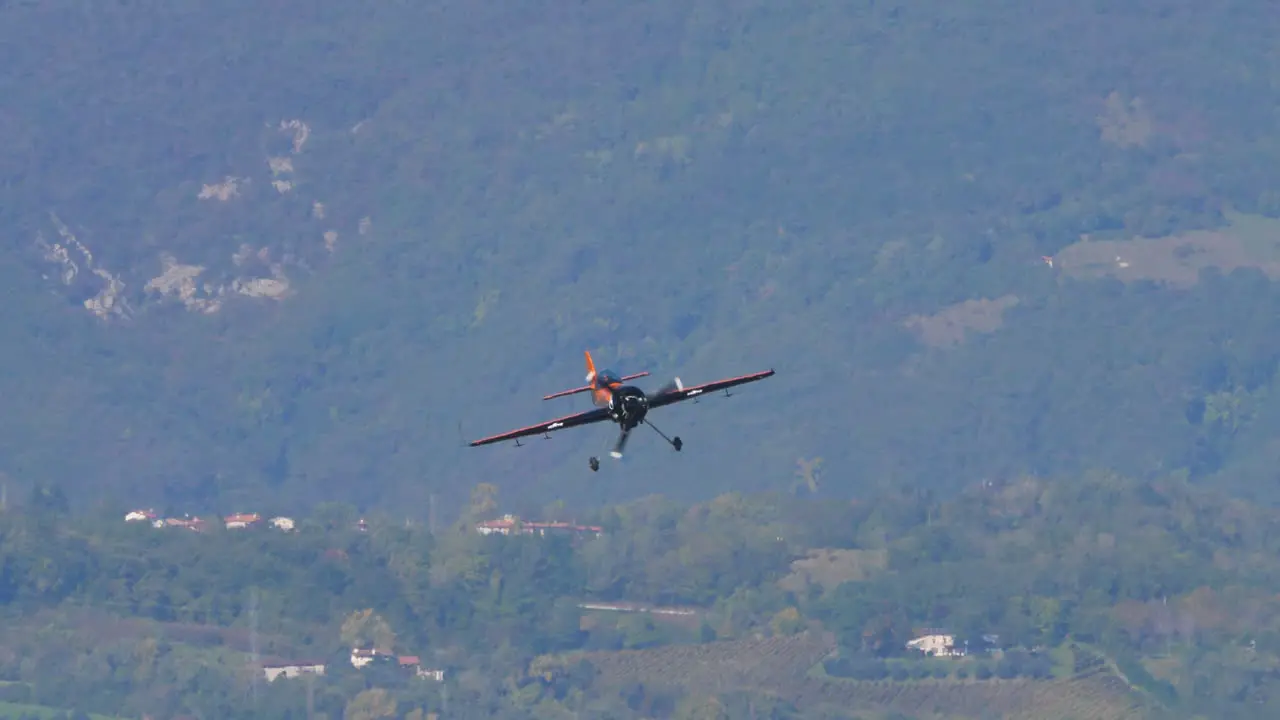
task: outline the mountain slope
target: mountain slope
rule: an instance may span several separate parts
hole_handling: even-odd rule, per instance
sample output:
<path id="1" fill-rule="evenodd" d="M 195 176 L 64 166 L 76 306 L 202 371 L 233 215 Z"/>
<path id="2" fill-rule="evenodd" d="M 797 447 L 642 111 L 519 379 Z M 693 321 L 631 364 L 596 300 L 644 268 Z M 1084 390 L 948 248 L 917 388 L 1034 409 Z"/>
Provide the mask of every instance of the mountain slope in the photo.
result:
<path id="1" fill-rule="evenodd" d="M 1090 7 L 1048 3 L 814 3 L 781 9 L 762 3 L 712 0 L 627 6 L 251 4 L 15 5 L 0 11 L 0 40 L 16 50 L 1 120 L 5 272 L 12 276 L 2 392 L 10 412 L 0 449 L 12 475 L 63 482 L 85 498 L 100 494 L 186 506 L 343 499 L 410 509 L 434 493 L 458 503 L 475 481 L 496 481 L 515 502 L 593 502 L 655 490 L 696 494 L 791 485 L 797 460 L 823 457 L 824 488 L 846 494 L 883 481 L 946 488 L 975 477 L 1104 465 L 1134 474 L 1181 469 L 1246 490 L 1279 451 L 1267 444 L 1277 421 L 1259 400 L 1275 384 L 1277 291 L 1254 258 L 1227 276 L 1167 288 L 1149 278 L 1078 278 L 1041 261 L 1082 239 L 1157 237 L 1224 225 L 1226 208 L 1256 219 L 1275 210 L 1279 147 L 1267 121 L 1280 99 L 1269 81 L 1275 23 L 1258 2 Z M 679 457 L 653 437 L 632 444 L 628 461 L 590 475 L 584 459 L 612 442 L 609 430 L 583 430 L 525 448 L 463 449 L 461 441 L 566 411 L 537 397 L 578 382 L 583 347 L 610 366 L 693 382 L 772 366 L 779 376 L 736 397 L 666 412 L 654 422 L 687 441 Z M 1277 231 L 1265 228 L 1253 244 L 1266 254 Z"/>

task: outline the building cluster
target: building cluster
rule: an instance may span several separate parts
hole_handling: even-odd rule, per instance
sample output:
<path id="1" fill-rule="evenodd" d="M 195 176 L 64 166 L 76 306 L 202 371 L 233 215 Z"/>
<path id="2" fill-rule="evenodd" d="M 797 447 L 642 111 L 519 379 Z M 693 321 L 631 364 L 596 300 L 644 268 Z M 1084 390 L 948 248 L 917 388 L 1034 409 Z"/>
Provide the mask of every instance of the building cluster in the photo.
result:
<path id="1" fill-rule="evenodd" d="M 392 666 L 419 678 L 444 682 L 444 670 L 423 667 L 418 656 L 401 656 L 382 652 L 374 648 L 353 648 L 350 655 L 350 664 L 357 669 L 369 666 Z M 325 675 L 326 665 L 319 662 L 299 662 L 262 664 L 262 669 L 267 681 L 271 682 L 279 678 L 294 678 L 306 675 Z"/>
<path id="2" fill-rule="evenodd" d="M 969 644 L 966 640 L 960 647 L 955 644 L 955 638 L 953 634 L 938 630 L 927 630 L 906 643 L 906 648 L 920 653 L 928 657 L 966 657 L 969 653 Z M 982 651 L 990 653 L 995 651 L 999 646 L 999 636 L 990 634 L 982 636 Z"/>
<path id="3" fill-rule="evenodd" d="M 514 535 L 518 534 L 544 536 L 554 534 L 571 535 L 577 537 L 598 537 L 604 532 L 601 526 L 587 526 L 566 522 L 541 522 L 525 521 L 511 514 L 506 514 L 500 518 L 476 523 L 475 528 L 480 534 Z M 174 527 L 200 532 L 206 529 L 208 522 L 206 518 L 185 514 L 180 517 L 161 517 L 152 509 L 139 509 L 128 512 L 123 519 L 129 523 L 147 523 L 158 529 Z M 265 525 L 284 532 L 292 532 L 296 529 L 294 519 L 282 516 L 273 517 L 267 520 L 257 513 L 236 513 L 220 519 L 227 530 L 250 528 Z M 367 532 L 368 528 L 366 521 L 361 517 L 355 526 L 358 531 Z"/>
<path id="4" fill-rule="evenodd" d="M 374 648 L 353 648 L 349 659 L 353 667 L 360 668 L 371 665 L 393 665 L 407 672 L 411 672 L 417 677 L 431 679 L 442 683 L 444 679 L 444 671 L 440 669 L 431 669 L 422 667 L 419 656 L 400 656 L 382 652 Z"/>
<path id="5" fill-rule="evenodd" d="M 966 648 L 954 646 L 954 635 L 934 632 L 914 638 L 906 643 L 906 649 L 914 650 L 928 657 L 964 657 L 967 653 Z"/>
<path id="6" fill-rule="evenodd" d="M 643 613 L 663 615 L 693 617 L 699 615 L 700 609 L 693 607 L 658 606 L 639 603 L 619 602 L 585 602 L 577 604 L 580 609 L 594 611 L 604 611 L 624 613 Z"/>
<path id="7" fill-rule="evenodd" d="M 153 509 L 131 511 L 125 515 L 125 521 L 130 523 L 139 522 L 146 522 L 155 528 L 177 527 L 199 532 L 206 528 L 206 520 L 197 516 L 184 515 L 181 519 L 176 517 L 160 518 Z M 263 521 L 258 513 L 237 513 L 221 519 L 227 529 L 242 529 L 260 525 Z M 279 516 L 266 521 L 269 526 L 284 532 L 291 532 L 295 530 L 295 522 L 291 518 Z"/>
<path id="8" fill-rule="evenodd" d="M 498 519 L 480 522 L 476 524 L 476 530 L 483 535 L 496 534 L 508 535 L 521 534 L 545 536 L 549 534 L 567 534 L 577 536 L 586 536 L 597 537 L 602 534 L 603 530 L 600 526 L 585 526 L 564 522 L 535 522 L 523 521 L 514 515 L 508 514 Z"/>

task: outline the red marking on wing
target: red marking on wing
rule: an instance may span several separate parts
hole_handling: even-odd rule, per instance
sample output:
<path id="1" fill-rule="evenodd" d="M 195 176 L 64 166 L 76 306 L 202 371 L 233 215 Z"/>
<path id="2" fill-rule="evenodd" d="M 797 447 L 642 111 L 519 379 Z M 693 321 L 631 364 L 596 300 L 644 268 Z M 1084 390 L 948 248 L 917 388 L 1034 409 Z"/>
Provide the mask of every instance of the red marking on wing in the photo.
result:
<path id="1" fill-rule="evenodd" d="M 650 398 L 650 407 L 658 407 L 697 397 L 704 394 L 764 379 L 774 375 L 776 371 L 768 370 L 719 380 L 677 390 L 673 390 Z"/>

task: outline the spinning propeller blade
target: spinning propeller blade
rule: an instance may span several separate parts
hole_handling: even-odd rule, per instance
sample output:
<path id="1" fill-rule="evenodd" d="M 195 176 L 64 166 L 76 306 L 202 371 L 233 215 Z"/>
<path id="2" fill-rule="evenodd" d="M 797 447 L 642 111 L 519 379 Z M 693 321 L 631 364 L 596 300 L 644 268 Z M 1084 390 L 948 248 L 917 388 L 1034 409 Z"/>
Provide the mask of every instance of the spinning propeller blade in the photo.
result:
<path id="1" fill-rule="evenodd" d="M 675 377 L 674 379 L 668 382 L 656 391 L 648 394 L 648 398 L 653 398 L 672 392 L 678 391 L 683 389 L 683 384 L 679 377 Z"/>
<path id="2" fill-rule="evenodd" d="M 621 458 L 623 454 L 623 450 L 632 428 L 623 428 L 614 447 L 610 454 L 615 458 Z"/>

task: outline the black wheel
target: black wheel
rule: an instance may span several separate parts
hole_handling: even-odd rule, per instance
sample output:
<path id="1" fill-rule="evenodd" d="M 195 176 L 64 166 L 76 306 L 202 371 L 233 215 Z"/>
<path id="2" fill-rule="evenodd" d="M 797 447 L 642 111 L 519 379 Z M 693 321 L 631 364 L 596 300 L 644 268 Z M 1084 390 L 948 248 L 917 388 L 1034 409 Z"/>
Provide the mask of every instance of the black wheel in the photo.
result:
<path id="1" fill-rule="evenodd" d="M 589 466 L 593 472 L 598 471 L 599 467 L 599 461 L 597 457 L 593 456 L 589 458 Z"/>
<path id="2" fill-rule="evenodd" d="M 676 436 L 673 440 L 672 445 L 676 451 L 680 451 L 683 447 L 683 443 L 680 437 Z"/>

